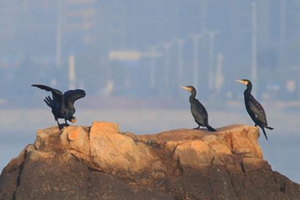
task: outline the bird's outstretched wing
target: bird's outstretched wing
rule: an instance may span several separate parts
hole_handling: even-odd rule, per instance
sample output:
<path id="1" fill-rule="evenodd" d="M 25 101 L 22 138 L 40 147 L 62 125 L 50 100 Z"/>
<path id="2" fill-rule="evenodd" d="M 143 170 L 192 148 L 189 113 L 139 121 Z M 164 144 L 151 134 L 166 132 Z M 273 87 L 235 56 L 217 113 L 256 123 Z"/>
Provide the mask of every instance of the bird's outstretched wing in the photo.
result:
<path id="1" fill-rule="evenodd" d="M 53 98 L 54 99 L 58 101 L 61 101 L 62 99 L 62 95 L 63 95 L 61 91 L 50 87 L 45 85 L 37 84 L 32 84 L 31 86 L 40 88 L 40 89 L 52 92 Z"/>
<path id="2" fill-rule="evenodd" d="M 85 97 L 86 95 L 85 91 L 80 89 L 75 89 L 77 90 L 69 90 L 64 93 L 64 97 L 66 101 L 67 100 L 73 103 L 78 99 Z"/>

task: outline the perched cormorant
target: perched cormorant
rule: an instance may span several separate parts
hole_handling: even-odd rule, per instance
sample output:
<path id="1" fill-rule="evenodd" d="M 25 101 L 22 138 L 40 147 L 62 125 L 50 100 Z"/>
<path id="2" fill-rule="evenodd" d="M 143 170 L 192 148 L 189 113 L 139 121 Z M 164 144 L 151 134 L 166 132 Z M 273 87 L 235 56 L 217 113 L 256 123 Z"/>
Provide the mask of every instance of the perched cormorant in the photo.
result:
<path id="1" fill-rule="evenodd" d="M 76 100 L 85 97 L 85 91 L 80 89 L 66 91 L 64 94 L 60 91 L 56 89 L 52 88 L 48 86 L 38 84 L 34 84 L 31 86 L 36 87 L 37 87 L 44 90 L 49 91 L 52 93 L 52 100 L 50 96 L 44 98 L 45 103 L 51 108 L 55 119 L 57 122 L 59 129 L 61 129 L 65 126 L 68 126 L 67 120 L 75 124 L 76 120 L 77 119 L 73 116 L 75 112 L 74 103 Z M 58 120 L 60 118 L 61 118 L 65 120 L 65 124 L 60 124 Z"/>
<path id="2" fill-rule="evenodd" d="M 246 79 L 241 79 L 243 80 L 235 80 L 247 86 L 247 88 L 244 92 L 244 96 L 245 106 L 248 113 L 253 121 L 254 121 L 256 127 L 258 125 L 262 130 L 265 136 L 266 140 L 268 140 L 266 133 L 264 129 L 265 128 L 272 130 L 273 130 L 273 128 L 268 126 L 265 112 L 263 108 L 259 102 L 251 95 L 252 85 L 251 81 Z"/>
<path id="3" fill-rule="evenodd" d="M 201 125 L 202 126 L 207 127 L 208 130 L 211 131 L 216 131 L 214 128 L 209 125 L 208 120 L 208 115 L 206 110 L 204 106 L 195 98 L 196 94 L 196 89 L 192 86 L 186 86 L 182 88 L 192 93 L 191 94 L 189 98 L 189 99 L 191 107 L 190 106 L 191 112 L 192 114 L 195 120 L 195 121 L 199 126 L 196 128 L 194 129 L 199 129 Z"/>

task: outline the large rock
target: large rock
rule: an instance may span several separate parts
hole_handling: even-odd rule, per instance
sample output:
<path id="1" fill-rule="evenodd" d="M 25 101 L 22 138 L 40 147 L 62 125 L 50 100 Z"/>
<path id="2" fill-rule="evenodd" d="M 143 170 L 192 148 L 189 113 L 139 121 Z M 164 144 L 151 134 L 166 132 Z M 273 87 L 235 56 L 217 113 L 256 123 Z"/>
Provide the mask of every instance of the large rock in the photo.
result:
<path id="1" fill-rule="evenodd" d="M 218 129 L 217 133 L 212 133 L 205 130 L 193 130 L 187 129 L 173 130 L 151 135 L 135 135 L 131 133 L 120 133 L 117 124 L 106 122 L 94 122 L 91 127 L 69 126 L 60 131 L 55 127 L 39 130 L 34 144 L 28 146 L 3 169 L 0 179 L 0 199 L 17 199 L 21 200 L 40 199 L 46 200 L 59 199 L 99 199 L 103 200 L 114 199 L 118 200 L 125 199 L 158 199 L 166 200 L 177 199 L 267 199 L 298 199 L 300 195 L 300 186 L 277 172 L 273 172 L 269 164 L 263 158 L 262 152 L 258 144 L 259 132 L 257 128 L 243 125 L 234 125 Z"/>

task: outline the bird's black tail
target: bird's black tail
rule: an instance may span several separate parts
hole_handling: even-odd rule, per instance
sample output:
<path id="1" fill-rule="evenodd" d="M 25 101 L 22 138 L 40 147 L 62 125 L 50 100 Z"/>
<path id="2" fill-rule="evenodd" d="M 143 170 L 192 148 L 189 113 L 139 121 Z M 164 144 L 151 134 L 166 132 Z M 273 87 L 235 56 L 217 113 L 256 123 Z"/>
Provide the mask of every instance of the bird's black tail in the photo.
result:
<path id="1" fill-rule="evenodd" d="M 268 127 L 264 127 L 270 130 L 273 130 L 274 128 L 267 126 Z"/>
<path id="2" fill-rule="evenodd" d="M 261 127 L 262 130 L 264 135 L 265 135 L 266 140 L 268 140 L 267 135 L 264 129 L 264 127 Z M 266 126 L 266 128 L 267 128 L 267 127 Z"/>
<path id="3" fill-rule="evenodd" d="M 207 124 L 206 126 L 208 130 L 213 132 L 218 131 L 212 127 L 211 126 Z"/>

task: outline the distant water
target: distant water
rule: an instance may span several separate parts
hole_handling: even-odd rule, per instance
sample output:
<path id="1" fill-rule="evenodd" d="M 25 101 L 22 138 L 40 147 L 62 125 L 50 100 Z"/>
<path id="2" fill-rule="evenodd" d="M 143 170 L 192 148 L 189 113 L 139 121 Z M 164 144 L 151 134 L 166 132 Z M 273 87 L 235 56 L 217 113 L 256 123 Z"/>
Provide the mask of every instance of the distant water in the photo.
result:
<path id="1" fill-rule="evenodd" d="M 22 133 L 10 131 L 5 131 L 5 133 L 0 133 L 1 138 L 0 143 L 0 168 L 3 169 L 8 163 L 11 159 L 18 156 L 22 149 L 24 149 L 27 144 L 30 144 L 34 142 L 35 138 L 35 134 L 31 134 L 35 132 L 26 131 L 22 132 Z"/>
<path id="2" fill-rule="evenodd" d="M 298 159 L 300 154 L 300 113 L 290 112 L 282 112 L 275 110 L 268 111 L 268 119 L 270 126 L 275 128 L 273 131 L 267 130 L 269 141 L 266 141 L 263 135 L 259 138 L 259 142 L 263 151 L 264 159 L 268 161 L 274 171 L 277 171 L 294 181 L 300 184 L 300 160 Z M 182 128 L 192 128 L 196 127 L 189 110 L 172 110 L 164 109 L 140 110 L 135 110 L 85 110 L 77 111 L 76 114 L 78 121 L 76 125 L 90 126 L 93 121 L 109 121 L 119 124 L 120 131 L 129 131 L 138 134 L 147 134 L 156 133 L 168 130 Z M 0 134 L 1 138 L 0 143 L 0 169 L 4 168 L 12 158 L 18 156 L 21 150 L 28 144 L 34 143 L 37 129 L 45 128 L 56 125 L 52 115 L 47 109 L 37 110 L 24 110 L 10 110 L 2 111 L 0 115 Z M 232 124 L 243 124 L 254 125 L 247 114 L 243 111 L 210 111 L 209 116 L 210 124 L 216 128 Z"/>

